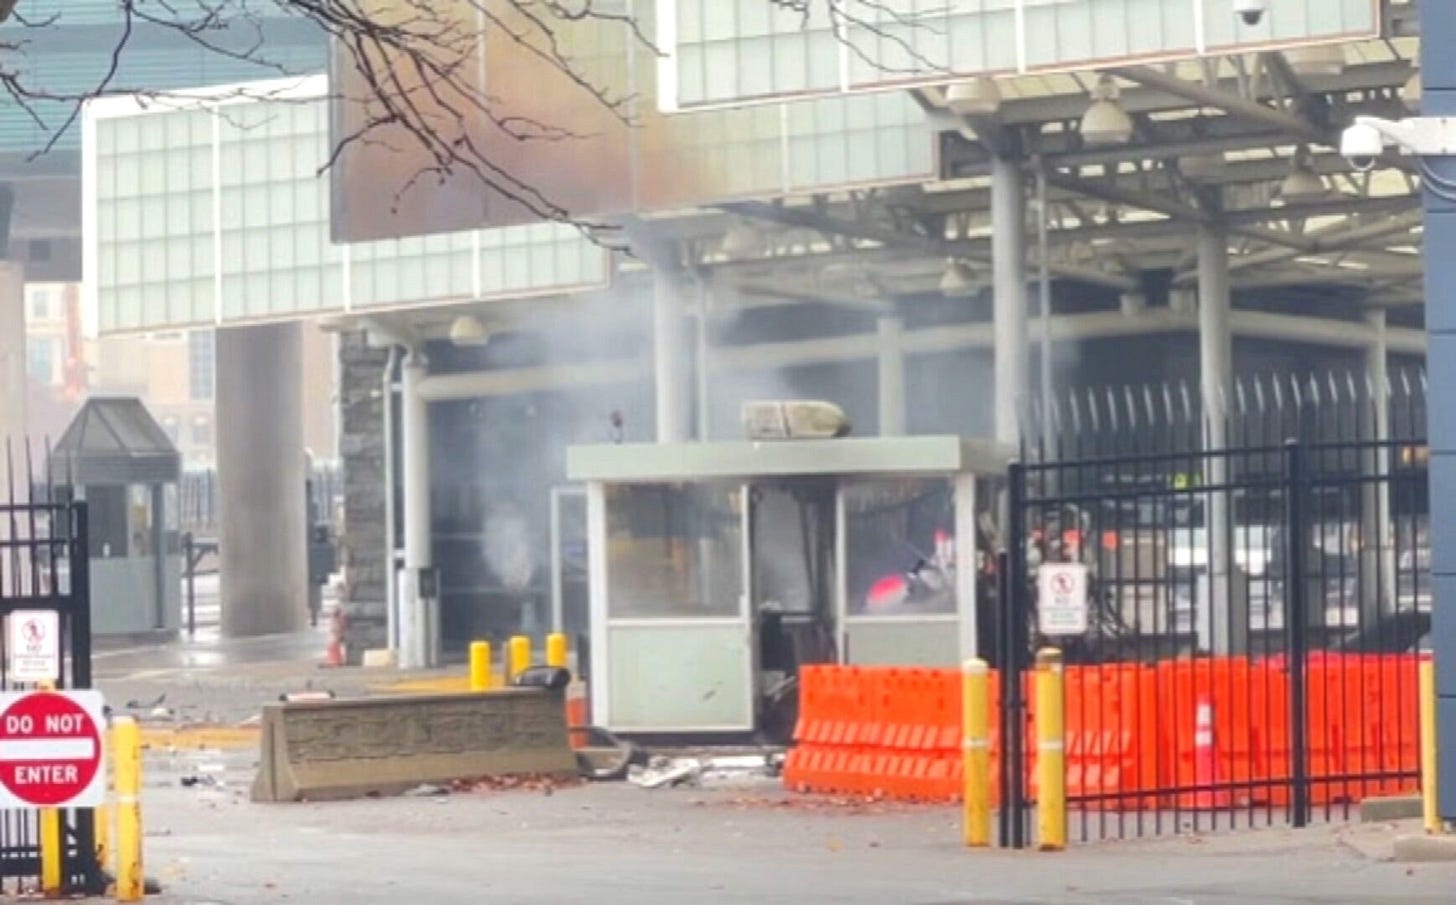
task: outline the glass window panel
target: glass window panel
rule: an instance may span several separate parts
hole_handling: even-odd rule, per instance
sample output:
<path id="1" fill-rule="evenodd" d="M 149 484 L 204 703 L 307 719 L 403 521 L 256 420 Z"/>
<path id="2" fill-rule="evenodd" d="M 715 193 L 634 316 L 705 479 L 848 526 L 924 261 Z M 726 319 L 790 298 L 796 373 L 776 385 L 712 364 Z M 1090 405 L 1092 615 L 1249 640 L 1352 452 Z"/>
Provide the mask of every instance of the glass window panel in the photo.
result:
<path id="1" fill-rule="evenodd" d="M 731 617 L 741 612 L 743 589 L 742 537 L 739 492 L 736 487 L 691 485 L 687 486 L 614 486 L 607 489 L 608 598 L 611 618 L 664 618 Z"/>
<path id="2" fill-rule="evenodd" d="M 704 59 L 705 71 L 709 74 L 704 89 L 704 100 L 713 101 L 733 98 L 736 93 L 739 82 L 739 61 L 736 43 L 727 41 L 720 41 L 706 45 Z"/>
<path id="3" fill-rule="evenodd" d="M 857 615 L 896 615 L 956 612 L 954 545 L 955 514 L 952 482 L 944 479 L 890 479 L 856 483 L 844 487 L 845 513 L 845 567 L 848 612 Z"/>
<path id="4" fill-rule="evenodd" d="M 737 8 L 738 28 L 738 34 L 745 37 L 756 37 L 768 35 L 772 29 L 771 15 L 773 4 L 762 2 L 762 0 L 735 0 Z"/>
<path id="5" fill-rule="evenodd" d="M 702 14 L 702 8 L 705 3 L 714 4 L 721 3 L 721 0 L 677 0 L 676 4 L 677 18 L 677 31 L 679 43 L 684 44 L 700 41 L 703 33 Z"/>
<path id="6" fill-rule="evenodd" d="M 773 81 L 778 90 L 786 92 L 803 92 L 810 87 L 807 55 L 808 43 L 806 36 L 796 34 L 771 37 Z"/>
<path id="7" fill-rule="evenodd" d="M 730 41 L 738 35 L 737 12 L 736 3 L 723 0 L 705 0 L 702 10 L 702 36 L 705 41 Z"/>

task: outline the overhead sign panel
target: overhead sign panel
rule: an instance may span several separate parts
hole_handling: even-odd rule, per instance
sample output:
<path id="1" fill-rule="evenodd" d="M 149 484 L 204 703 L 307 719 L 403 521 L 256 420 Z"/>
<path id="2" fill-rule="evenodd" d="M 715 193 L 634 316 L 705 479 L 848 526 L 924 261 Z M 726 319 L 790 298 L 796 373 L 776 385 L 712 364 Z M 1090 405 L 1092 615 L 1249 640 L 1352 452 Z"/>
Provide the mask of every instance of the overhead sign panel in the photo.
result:
<path id="1" fill-rule="evenodd" d="M 427 148 L 404 128 L 369 128 L 369 140 L 348 144 L 333 169 L 333 234 L 335 241 L 354 242 L 489 226 L 537 223 L 548 206 L 580 219 L 689 208 L 726 201 L 924 180 L 936 175 L 936 141 L 921 109 L 906 95 L 831 97 L 671 117 L 659 111 L 656 53 L 628 24 L 611 17 L 550 18 L 549 35 L 532 25 L 518 3 L 489 1 L 480 83 L 490 98 L 488 117 L 475 102 L 455 97 L 437 84 L 424 91 L 410 66 L 397 66 L 398 90 L 444 143 L 469 142 L 491 166 L 495 191 L 464 164 L 440 175 Z M 361 73 L 349 49 L 335 49 L 333 133 L 337 139 L 353 135 L 382 118 L 377 80 Z M 655 13 L 649 0 L 628 5 L 644 34 L 651 34 Z M 476 16 L 475 4 L 458 2 L 431 9 L 438 15 Z M 535 123 L 540 133 L 526 138 L 504 124 Z M 800 44 L 791 42 L 780 65 L 791 66 Z M 553 55 L 574 61 L 574 74 L 566 72 Z M 773 7 L 771 0 L 752 0 L 762 10 Z"/>
<path id="2" fill-rule="evenodd" d="M 887 0 L 883 2 L 810 3 L 803 12 L 761 0 L 658 0 L 657 44 L 667 51 L 659 60 L 659 109 L 671 112 L 820 95 L 880 90 L 977 75 L 1074 71 L 1105 65 L 1177 59 L 1200 55 L 1374 37 L 1382 33 L 1379 0 L 1273 0 L 1258 22 L 1249 24 L 1235 10 L 1235 0 Z"/>
<path id="3" fill-rule="evenodd" d="M 109 97 L 88 103 L 83 121 L 83 287 L 103 334 L 300 319 L 322 314 L 432 305 L 465 300 L 567 293 L 600 288 L 610 283 L 611 253 L 568 225 L 540 224 L 492 230 L 459 230 L 426 237 L 335 246 L 330 240 L 329 179 L 320 173 L 330 154 L 326 80 L 319 76 L 241 84 L 165 98 Z"/>

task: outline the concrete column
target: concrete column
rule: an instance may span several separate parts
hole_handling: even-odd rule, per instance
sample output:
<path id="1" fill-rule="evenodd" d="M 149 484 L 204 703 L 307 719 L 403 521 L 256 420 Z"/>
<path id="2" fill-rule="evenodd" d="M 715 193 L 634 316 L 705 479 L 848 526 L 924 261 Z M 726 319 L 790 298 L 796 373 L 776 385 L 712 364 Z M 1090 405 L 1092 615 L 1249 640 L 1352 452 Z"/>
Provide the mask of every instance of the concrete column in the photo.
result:
<path id="1" fill-rule="evenodd" d="M 27 410 L 27 373 L 26 318 L 23 264 L 0 261 L 0 468 L 3 468 L 4 450 L 7 438 L 18 454 L 26 438 Z"/>
<path id="2" fill-rule="evenodd" d="M 1362 626 L 1372 625 L 1382 612 L 1393 611 L 1396 601 L 1396 573 L 1395 524 L 1391 518 L 1389 477 L 1391 464 L 1389 449 L 1378 447 L 1366 456 L 1365 470 L 1373 478 L 1362 486 L 1360 542 L 1361 607 L 1360 618 Z M 1388 391 L 1388 345 L 1386 327 L 1386 311 L 1372 308 L 1365 316 L 1374 341 L 1365 349 L 1365 377 L 1371 396 L 1363 407 L 1362 424 L 1366 440 L 1384 442 L 1390 438 L 1390 399 Z"/>
<path id="3" fill-rule="evenodd" d="M 906 432 L 905 366 L 903 348 L 903 323 L 899 317 L 881 317 L 878 322 L 878 396 L 879 432 L 881 436 L 899 436 Z"/>
<path id="4" fill-rule="evenodd" d="M 1426 322 L 1429 333 L 1429 439 L 1432 453 L 1429 480 L 1431 499 L 1431 551 L 1434 595 L 1432 636 L 1438 675 L 1439 810 L 1444 819 L 1456 821 L 1456 511 L 1450 506 L 1449 491 L 1456 483 L 1456 419 L 1440 416 L 1456 406 L 1456 283 L 1456 204 L 1427 190 L 1425 194 L 1424 248 L 1426 275 Z M 1449 51 L 1456 43 L 1456 4 L 1427 2 L 1420 4 L 1422 67 L 1422 115 L 1456 117 L 1456 56 Z M 1456 181 L 1456 157 L 1429 158 L 1424 162 L 1448 182 Z"/>
<path id="5" fill-rule="evenodd" d="M 658 443 L 680 443 L 688 440 L 690 400 L 690 381 L 688 375 L 681 285 L 673 273 L 660 266 L 654 271 L 653 294 L 653 333 L 657 439 Z"/>
<path id="6" fill-rule="evenodd" d="M 1030 388 L 1027 297 L 1025 266 L 1025 206 L 1024 177 L 1015 161 L 998 157 L 992 162 L 991 207 L 993 239 L 993 302 L 995 438 L 1003 443 L 1017 444 L 1021 435 L 1021 414 Z"/>
<path id="7" fill-rule="evenodd" d="M 1198 237 L 1198 260 L 1200 383 L 1204 414 L 1204 449 L 1214 451 L 1228 449 L 1228 403 L 1232 390 L 1232 344 L 1230 324 L 1231 293 L 1226 233 L 1215 225 L 1200 226 Z M 1204 497 L 1208 556 L 1207 597 L 1200 596 L 1200 603 L 1206 606 L 1198 621 L 1206 629 L 1205 648 L 1217 654 L 1235 654 L 1248 652 L 1248 597 L 1246 584 L 1233 568 L 1230 492 L 1215 488 Z M 1219 489 L 1228 483 L 1227 460 L 1216 456 L 1207 460 L 1204 477 L 1207 485 Z"/>
<path id="8" fill-rule="evenodd" d="M 216 338 L 216 434 L 220 507 L 221 627 L 226 636 L 253 636 L 298 631 L 307 625 L 305 461 L 302 427 L 302 362 L 300 328 L 298 323 L 219 329 Z"/>
<path id="9" fill-rule="evenodd" d="M 399 665 L 405 669 L 429 668 L 438 665 L 440 647 L 439 596 L 430 586 L 433 567 L 431 527 L 432 521 L 428 406 L 419 391 L 420 381 L 428 374 L 427 361 L 416 349 L 407 356 L 402 368 L 401 391 L 402 490 L 404 567 L 399 595 L 400 618 L 398 627 L 400 648 Z"/>

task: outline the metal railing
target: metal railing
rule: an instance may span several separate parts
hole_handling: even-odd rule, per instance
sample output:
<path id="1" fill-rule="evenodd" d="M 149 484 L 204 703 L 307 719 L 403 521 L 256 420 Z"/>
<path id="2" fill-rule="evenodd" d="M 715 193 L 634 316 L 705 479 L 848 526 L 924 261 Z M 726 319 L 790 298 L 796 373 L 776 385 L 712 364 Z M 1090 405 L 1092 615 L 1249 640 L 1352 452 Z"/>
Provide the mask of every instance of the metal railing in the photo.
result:
<path id="1" fill-rule="evenodd" d="M 1074 809 L 1073 834 L 1088 839 L 1342 818 L 1364 797 L 1414 790 L 1418 773 L 1418 664 L 1428 651 L 1431 604 L 1422 381 L 1400 377 L 1385 395 L 1328 376 L 1311 380 L 1250 382 L 1222 426 L 1226 445 L 1205 450 L 1209 424 L 1176 388 L 1084 392 L 1077 411 L 1068 403 L 1043 433 L 1034 434 L 1008 476 L 1006 550 L 1000 569 L 1003 619 L 992 655 L 1006 675 L 1002 722 L 1006 740 L 1003 837 L 1012 845 L 1026 843 L 1036 796 L 1024 780 L 1033 751 L 1027 727 L 1036 717 L 1022 689 L 1037 648 L 1061 648 L 1067 661 L 1068 804 Z M 1086 570 L 1087 630 L 1071 636 L 1043 634 L 1037 578 L 1053 563 Z"/>
<path id="2" fill-rule="evenodd" d="M 43 457 L 28 444 L 15 445 L 7 442 L 0 454 L 4 482 L 0 484 L 0 615 L 23 610 L 51 610 L 58 613 L 62 642 L 60 688 L 91 688 L 91 624 L 87 506 L 72 501 L 68 487 L 52 484 Z M 0 810 L 0 893 L 22 893 L 40 874 L 40 825 L 38 811 Z M 64 844 L 63 881 L 69 891 L 98 894 L 106 887 L 95 851 L 95 814 L 91 809 L 74 809 L 61 813 Z M 7 657 L 0 659 L 0 691 L 30 691 L 31 687 L 11 679 Z"/>

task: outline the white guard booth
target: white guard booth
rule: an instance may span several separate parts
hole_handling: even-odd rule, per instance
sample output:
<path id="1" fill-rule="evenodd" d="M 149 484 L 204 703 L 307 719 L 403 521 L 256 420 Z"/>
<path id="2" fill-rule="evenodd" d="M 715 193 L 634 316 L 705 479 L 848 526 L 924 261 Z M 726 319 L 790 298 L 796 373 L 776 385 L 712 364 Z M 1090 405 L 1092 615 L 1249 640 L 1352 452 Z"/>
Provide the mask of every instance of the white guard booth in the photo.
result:
<path id="1" fill-rule="evenodd" d="M 1010 452 L 992 443 L 955 436 L 578 446 L 568 450 L 568 477 L 586 486 L 589 577 L 590 695 L 593 723 L 619 733 L 643 735 L 734 735 L 758 732 L 764 703 L 800 664 L 819 662 L 950 666 L 977 652 L 977 577 L 988 550 L 977 549 L 977 519 L 992 504 L 987 482 L 1003 480 Z"/>

